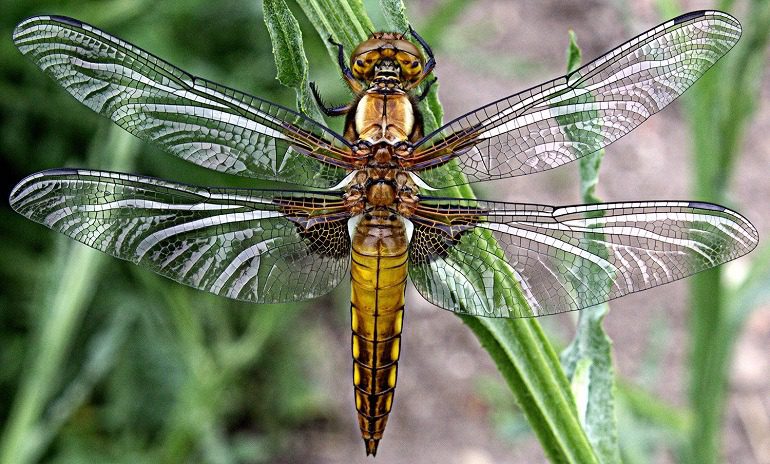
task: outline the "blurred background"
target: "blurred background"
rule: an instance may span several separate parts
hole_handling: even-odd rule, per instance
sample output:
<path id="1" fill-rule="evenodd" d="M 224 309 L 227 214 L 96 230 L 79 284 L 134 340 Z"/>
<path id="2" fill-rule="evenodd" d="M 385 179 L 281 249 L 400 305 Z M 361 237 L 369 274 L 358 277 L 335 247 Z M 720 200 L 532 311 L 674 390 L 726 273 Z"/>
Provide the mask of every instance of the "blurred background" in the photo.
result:
<path id="1" fill-rule="evenodd" d="M 115 169 L 203 185 L 254 186 L 249 181 L 223 176 L 173 158 L 110 127 L 111 123 L 82 106 L 19 54 L 11 42 L 12 27 L 27 16 L 44 13 L 72 16 L 126 39 L 192 73 L 293 108 L 294 92 L 278 84 L 260 1 L 249 0 L 0 1 L 0 156 L 2 160 L 0 229 L 0 463 L 140 462 L 289 463 L 367 462 L 355 418 L 350 374 L 349 283 L 323 298 L 305 304 L 256 306 L 238 303 L 187 288 L 81 246 L 12 212 L 6 201 L 9 191 L 23 177 L 39 170 L 67 166 Z M 678 462 L 698 447 L 701 432 L 721 442 L 716 461 L 770 463 L 770 323 L 768 246 L 761 247 L 699 285 L 683 281 L 614 301 L 605 325 L 614 342 L 618 383 L 617 408 L 620 445 L 626 462 Z M 766 76 L 767 40 L 752 27 L 761 23 L 767 2 L 726 2 L 746 30 L 735 63 L 719 62 L 714 77 L 607 149 L 597 193 L 605 201 L 687 199 L 718 202 L 742 212 L 758 228 L 763 241 L 770 235 L 770 176 L 770 82 Z M 440 94 L 447 119 L 564 73 L 569 29 L 574 30 L 587 61 L 681 11 L 715 7 L 711 1 L 494 1 L 427 0 L 408 2 L 408 17 L 437 53 Z M 410 288 L 396 403 L 376 460 L 383 462 L 438 462 L 468 464 L 545 461 L 545 457 L 492 362 L 458 317 L 429 305 Z M 481 198 L 559 205 L 580 202 L 577 164 L 541 174 L 480 185 L 476 190 Z M 350 97 L 316 34 L 296 5 L 288 1 L 302 25 L 311 74 L 328 101 L 341 104 Z M 576 317 L 566 314 L 541 320 L 557 348 L 571 339 Z M 377 27 L 385 27 L 376 1 L 364 2 Z M 720 293 L 689 294 L 690 288 L 714 288 L 716 280 Z M 717 418 L 710 430 L 698 431 L 707 417 Z M 703 182 L 715 169 L 722 174 L 715 183 Z M 722 307 L 703 314 L 703 300 Z"/>

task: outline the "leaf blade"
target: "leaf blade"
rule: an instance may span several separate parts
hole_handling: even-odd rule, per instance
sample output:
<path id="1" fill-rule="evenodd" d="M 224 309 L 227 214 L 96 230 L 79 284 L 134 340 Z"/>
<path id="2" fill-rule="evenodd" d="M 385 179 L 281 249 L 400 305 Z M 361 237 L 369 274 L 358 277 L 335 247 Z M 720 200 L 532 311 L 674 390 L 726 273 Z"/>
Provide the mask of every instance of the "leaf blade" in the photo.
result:
<path id="1" fill-rule="evenodd" d="M 576 333 L 573 340 L 561 354 L 561 361 L 576 398 L 579 417 L 587 435 L 598 457 L 601 462 L 621 462 L 617 433 L 617 422 L 614 403 L 616 389 L 612 355 L 612 341 L 604 331 L 602 323 L 609 310 L 607 303 L 579 311 Z M 601 150 L 578 160 L 581 185 L 581 197 L 585 203 L 597 203 L 601 201 L 596 194 L 600 167 L 605 151 Z M 567 54 L 567 70 L 569 74 L 579 68 L 582 55 L 574 32 L 570 30 Z M 606 250 L 593 250 L 600 255 L 606 255 Z"/>
<path id="2" fill-rule="evenodd" d="M 324 120 L 310 93 L 308 81 L 308 61 L 304 51 L 302 36 L 299 23 L 290 10 L 284 0 L 263 0 L 263 6 L 264 20 L 271 38 L 277 72 L 277 78 L 281 84 L 295 90 L 298 109 L 318 122 Z"/>

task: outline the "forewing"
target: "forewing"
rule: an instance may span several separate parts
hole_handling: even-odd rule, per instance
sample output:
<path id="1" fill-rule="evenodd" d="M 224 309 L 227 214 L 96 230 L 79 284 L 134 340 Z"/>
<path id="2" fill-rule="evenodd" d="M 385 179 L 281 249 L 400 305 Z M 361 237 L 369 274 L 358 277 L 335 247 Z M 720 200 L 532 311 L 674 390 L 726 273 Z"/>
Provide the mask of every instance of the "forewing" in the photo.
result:
<path id="1" fill-rule="evenodd" d="M 680 95 L 721 57 L 730 50 L 740 37 L 741 27 L 736 19 L 724 13 L 715 11 L 699 11 L 680 16 L 644 33 L 568 75 L 484 106 L 452 121 L 418 142 L 412 157 L 404 162 L 432 187 L 443 188 L 463 183 L 512 177 L 552 169 L 601 149 L 629 132 Z"/>
<path id="2" fill-rule="evenodd" d="M 93 110 L 108 117 L 124 129 L 142 139 L 153 142 L 172 154 L 199 165 L 215 170 L 248 177 L 288 182 L 318 188 L 327 188 L 337 185 L 350 169 L 349 146 L 341 137 L 324 126 L 286 108 L 191 75 L 140 49 L 91 26 L 70 18 L 54 16 L 39 16 L 28 19 L 17 26 L 13 38 L 18 48 L 77 99 Z"/>
<path id="3" fill-rule="evenodd" d="M 350 242 L 347 231 L 347 214 L 341 206 L 340 197 L 332 194 L 270 190 L 210 189 L 169 182 L 153 178 L 98 171 L 62 169 L 46 171 L 29 176 L 15 187 L 10 198 L 11 206 L 22 215 L 108 254 L 134 263 L 189 286 L 231 298 L 258 303 L 276 303 L 308 299 L 327 293 L 345 277 L 349 265 Z"/>
<path id="4" fill-rule="evenodd" d="M 556 208 L 545 206 L 495 202 L 427 199 L 421 202 L 421 209 L 412 220 L 415 226 L 410 247 L 410 277 L 420 294 L 437 306 L 460 313 L 481 316 L 517 318 L 552 314 L 585 308 L 625 295 L 674 281 L 734 259 L 751 251 L 758 242 L 757 231 L 746 219 L 731 210 L 713 204 L 690 202 L 643 202 L 585 205 Z M 531 309 L 519 307 L 504 297 L 512 292 L 523 295 Z"/>

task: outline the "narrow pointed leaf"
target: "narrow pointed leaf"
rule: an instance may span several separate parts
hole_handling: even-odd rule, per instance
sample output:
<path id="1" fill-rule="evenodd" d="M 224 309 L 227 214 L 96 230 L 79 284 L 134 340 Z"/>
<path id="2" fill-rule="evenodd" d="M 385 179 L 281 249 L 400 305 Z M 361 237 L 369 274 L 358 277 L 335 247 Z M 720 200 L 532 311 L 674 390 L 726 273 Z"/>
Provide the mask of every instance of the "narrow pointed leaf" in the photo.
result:
<path id="1" fill-rule="evenodd" d="M 607 303 L 586 309 L 579 313 L 577 330 L 574 339 L 561 355 L 562 363 L 567 376 L 571 379 L 573 393 L 576 399 L 580 420 L 599 460 L 603 462 L 620 462 L 620 452 L 617 436 L 617 424 L 614 404 L 615 396 L 615 379 L 612 358 L 612 342 L 602 328 L 602 322 L 609 310 Z M 604 150 L 599 151 L 580 159 L 581 196 L 585 203 L 600 203 L 595 191 Z M 581 53 L 574 33 L 570 30 L 567 57 L 567 71 L 572 72 L 580 67 Z M 601 250 L 594 251 L 601 255 Z"/>
<path id="2" fill-rule="evenodd" d="M 326 39 L 331 38 L 344 46 L 347 54 L 345 58 L 347 60 L 349 55 L 357 44 L 366 39 L 370 31 L 374 30 L 374 26 L 366 14 L 361 0 L 342 1 L 336 0 L 297 0 L 297 2 L 314 27 L 325 44 L 335 66 L 337 65 L 337 48 Z"/>
<path id="3" fill-rule="evenodd" d="M 271 38 L 277 71 L 277 79 L 284 85 L 295 90 L 297 97 L 298 109 L 303 113 L 318 121 L 323 121 L 323 117 L 311 97 L 308 82 L 308 63 L 304 50 L 302 36 L 298 21 L 293 15 L 284 0 L 263 0 L 264 19 Z"/>

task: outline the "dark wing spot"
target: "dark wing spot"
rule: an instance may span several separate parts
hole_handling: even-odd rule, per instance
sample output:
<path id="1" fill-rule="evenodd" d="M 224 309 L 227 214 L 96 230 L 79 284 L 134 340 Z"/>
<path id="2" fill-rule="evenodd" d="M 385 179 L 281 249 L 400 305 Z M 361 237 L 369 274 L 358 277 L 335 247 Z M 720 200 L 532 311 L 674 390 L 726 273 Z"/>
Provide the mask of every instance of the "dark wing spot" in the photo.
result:
<path id="1" fill-rule="evenodd" d="M 331 221 L 314 225 L 307 230 L 299 224 L 296 224 L 298 232 L 306 242 L 309 250 L 316 254 L 333 258 L 343 258 L 349 253 L 350 245 L 346 221 Z"/>
<path id="2" fill-rule="evenodd" d="M 414 229 L 410 245 L 410 260 L 416 265 L 425 264 L 433 261 L 437 259 L 446 257 L 449 249 L 459 241 L 461 234 L 457 234 L 453 237 L 443 230 L 419 224 L 414 224 Z"/>

